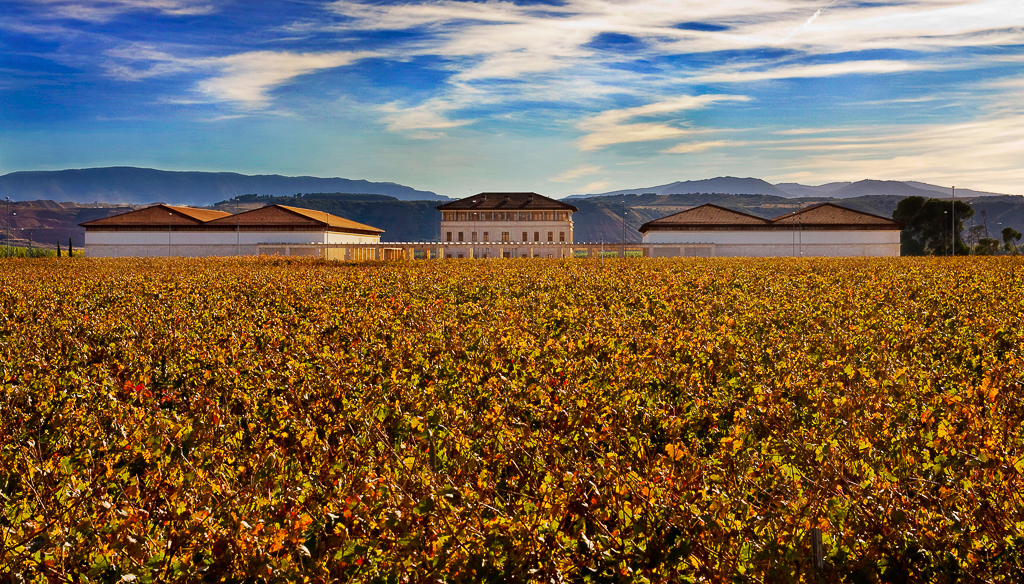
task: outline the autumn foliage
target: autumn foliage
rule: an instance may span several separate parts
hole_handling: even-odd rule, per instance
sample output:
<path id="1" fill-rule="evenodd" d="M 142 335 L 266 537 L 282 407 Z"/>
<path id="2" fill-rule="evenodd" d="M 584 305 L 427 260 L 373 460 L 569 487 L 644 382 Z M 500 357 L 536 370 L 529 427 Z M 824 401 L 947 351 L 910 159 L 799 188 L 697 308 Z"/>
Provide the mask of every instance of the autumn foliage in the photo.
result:
<path id="1" fill-rule="evenodd" d="M 0 581 L 612 582 L 1019 581 L 1024 577 L 1024 262 L 1014 258 L 840 260 L 552 260 L 420 261 L 382 265 L 343 265 L 283 260 L 5 260 L 0 267 Z M 812 566 L 808 532 L 816 526 L 824 533 L 825 569 Z"/>

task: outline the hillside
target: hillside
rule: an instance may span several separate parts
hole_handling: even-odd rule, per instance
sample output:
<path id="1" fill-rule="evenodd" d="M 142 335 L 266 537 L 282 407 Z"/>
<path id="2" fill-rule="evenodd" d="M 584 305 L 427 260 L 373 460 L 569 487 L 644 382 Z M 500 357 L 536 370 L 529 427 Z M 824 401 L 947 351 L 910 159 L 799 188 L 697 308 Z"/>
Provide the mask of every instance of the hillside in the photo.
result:
<path id="1" fill-rule="evenodd" d="M 844 199 L 821 197 L 798 199 L 767 195 L 698 194 L 688 195 L 662 195 L 647 194 L 582 198 L 570 201 L 580 209 L 574 216 L 576 242 L 621 242 L 623 231 L 621 218 L 625 202 L 627 241 L 638 242 L 643 238 L 637 230 L 643 223 L 702 204 L 711 203 L 768 218 L 798 210 L 804 206 L 828 201 L 889 218 L 902 197 L 895 195 L 878 196 L 872 195 Z M 324 211 L 385 230 L 383 242 L 439 240 L 439 214 L 436 210 L 437 201 L 401 201 L 393 197 L 371 194 L 314 193 L 296 196 L 278 197 L 248 195 L 218 202 L 214 208 L 233 213 L 276 203 Z M 77 224 L 144 206 L 86 205 L 48 201 L 12 202 L 10 210 L 12 242 L 26 247 L 30 241 L 50 247 L 59 239 L 65 247 L 70 236 L 76 247 L 84 244 L 84 230 Z M 1024 197 L 1005 195 L 966 199 L 977 211 L 966 227 L 986 222 L 991 235 L 997 237 L 1003 227 L 1012 227 L 1024 233 Z M 6 243 L 7 222 L 0 226 Z"/>
<path id="2" fill-rule="evenodd" d="M 213 208 L 233 213 L 240 204 L 243 209 L 259 207 L 270 204 L 278 204 L 318 210 L 385 230 L 381 240 L 387 242 L 412 241 L 432 241 L 440 239 L 440 213 L 434 208 L 440 203 L 436 201 L 404 201 L 384 195 L 335 193 L 310 193 L 301 195 L 283 197 L 261 196 L 244 196 L 217 203 Z"/>
<path id="3" fill-rule="evenodd" d="M 374 182 L 341 178 L 295 177 L 276 175 L 246 175 L 228 172 L 181 172 L 129 167 L 111 167 L 50 171 L 32 171 L 16 172 L 0 176 L 0 198 L 9 196 L 14 201 L 45 199 L 86 203 L 146 204 L 156 202 L 202 206 L 245 194 L 256 193 L 264 195 L 284 196 L 308 192 L 370 193 L 390 196 L 400 200 L 449 200 L 438 194 L 388 182 Z"/>
<path id="4" fill-rule="evenodd" d="M 718 178 L 693 181 L 679 181 L 658 186 L 627 189 L 597 194 L 575 195 L 567 198 L 574 201 L 585 198 L 620 196 L 624 194 L 648 194 L 665 195 L 709 193 L 742 195 L 747 194 L 769 195 L 790 198 L 823 198 L 845 199 L 866 196 L 880 196 L 895 195 L 904 196 L 951 197 L 951 188 L 914 181 L 863 180 L 855 182 L 835 182 L 815 186 L 796 183 L 779 183 L 774 185 L 763 180 L 754 178 L 718 177 Z M 1006 196 L 996 193 L 957 188 L 957 197 L 969 198 L 991 196 Z"/>

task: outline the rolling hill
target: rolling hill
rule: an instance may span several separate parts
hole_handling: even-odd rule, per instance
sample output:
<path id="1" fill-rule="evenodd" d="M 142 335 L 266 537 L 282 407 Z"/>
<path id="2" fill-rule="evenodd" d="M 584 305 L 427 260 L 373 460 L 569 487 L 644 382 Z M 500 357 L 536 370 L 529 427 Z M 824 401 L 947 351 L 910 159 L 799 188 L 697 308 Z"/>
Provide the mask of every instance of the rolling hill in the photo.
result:
<path id="1" fill-rule="evenodd" d="M 914 181 L 899 181 L 863 180 L 855 182 L 836 182 L 815 186 L 792 183 L 779 183 L 774 185 L 763 180 L 754 178 L 719 177 L 711 179 L 692 181 L 679 181 L 658 186 L 619 190 L 597 194 L 576 195 L 566 198 L 574 201 L 585 198 L 616 196 L 627 194 L 645 194 L 670 195 L 711 193 L 741 195 L 770 195 L 788 198 L 822 198 L 845 199 L 866 196 L 900 196 L 951 197 L 951 188 Z M 957 189 L 957 196 L 967 198 L 990 196 L 1005 196 L 1001 194 L 967 189 Z"/>
<path id="2" fill-rule="evenodd" d="M 16 202 L 44 199 L 85 203 L 143 204 L 157 202 L 198 206 L 212 205 L 216 202 L 245 194 L 288 196 L 298 193 L 323 192 L 366 193 L 391 196 L 399 200 L 433 200 L 444 201 L 450 199 L 430 191 L 424 191 L 390 182 L 374 182 L 341 178 L 295 177 L 276 175 L 246 175 L 228 172 L 182 172 L 130 167 L 111 167 L 50 171 L 21 171 L 0 176 L 0 197 L 9 197 Z"/>

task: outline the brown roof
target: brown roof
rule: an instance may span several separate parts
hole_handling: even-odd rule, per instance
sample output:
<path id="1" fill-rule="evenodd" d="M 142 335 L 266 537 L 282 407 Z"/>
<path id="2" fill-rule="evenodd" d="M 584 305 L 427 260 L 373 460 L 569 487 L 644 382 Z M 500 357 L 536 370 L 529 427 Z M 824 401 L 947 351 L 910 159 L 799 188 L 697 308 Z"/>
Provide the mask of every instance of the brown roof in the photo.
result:
<path id="1" fill-rule="evenodd" d="M 556 210 L 579 211 L 576 207 L 560 201 L 532 192 L 487 192 L 440 205 L 436 208 L 443 211 L 452 210 Z"/>
<path id="2" fill-rule="evenodd" d="M 870 225 L 886 226 L 903 225 L 892 219 L 844 207 L 826 202 L 775 218 L 772 223 L 782 225 Z"/>
<path id="3" fill-rule="evenodd" d="M 770 225 L 769 220 L 749 214 L 728 209 L 709 203 L 648 222 L 641 226 L 639 230 L 642 234 L 649 230 L 672 229 L 680 227 L 696 227 L 700 226 L 717 228 L 728 227 L 759 226 Z"/>
<path id="4" fill-rule="evenodd" d="M 851 209 L 830 203 L 822 203 L 769 220 L 709 204 L 707 204 L 646 223 L 638 230 L 642 233 L 652 230 L 688 230 L 695 231 L 711 229 L 762 230 L 790 230 L 796 228 L 819 230 L 841 229 L 846 230 L 899 230 L 904 226 L 901 222 L 864 212 Z"/>
<path id="5" fill-rule="evenodd" d="M 192 226 L 201 225 L 212 220 L 229 216 L 227 212 L 187 207 L 160 204 L 135 211 L 131 211 L 79 224 L 85 227 L 157 227 L 178 226 Z"/>
<path id="6" fill-rule="evenodd" d="M 205 224 L 211 227 L 255 226 L 268 227 L 309 227 L 315 229 L 327 228 L 336 231 L 376 234 L 383 233 L 383 230 L 333 215 L 325 212 L 282 205 L 268 205 L 261 208 L 233 215 L 229 215 Z"/>

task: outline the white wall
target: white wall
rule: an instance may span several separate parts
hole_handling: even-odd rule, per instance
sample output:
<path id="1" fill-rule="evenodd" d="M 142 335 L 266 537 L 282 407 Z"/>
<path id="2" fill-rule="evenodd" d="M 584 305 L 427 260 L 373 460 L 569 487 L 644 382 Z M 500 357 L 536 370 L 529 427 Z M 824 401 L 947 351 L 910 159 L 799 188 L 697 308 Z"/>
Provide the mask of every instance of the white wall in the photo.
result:
<path id="1" fill-rule="evenodd" d="M 710 243 L 715 245 L 715 255 L 720 257 L 737 256 L 757 257 L 771 256 L 900 256 L 900 230 L 837 230 L 831 231 L 807 230 L 803 231 L 773 230 L 757 231 L 738 230 L 733 231 L 649 231 L 644 236 L 644 243 Z"/>
<path id="2" fill-rule="evenodd" d="M 379 243 L 379 236 L 370 236 L 320 231 L 243 231 L 239 232 L 215 231 L 165 231 L 87 231 L 85 238 L 85 256 L 90 257 L 133 257 L 172 256 L 192 257 L 254 255 L 259 253 L 258 245 L 278 243 L 291 244 L 357 243 Z"/>

